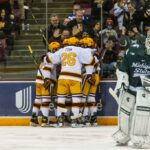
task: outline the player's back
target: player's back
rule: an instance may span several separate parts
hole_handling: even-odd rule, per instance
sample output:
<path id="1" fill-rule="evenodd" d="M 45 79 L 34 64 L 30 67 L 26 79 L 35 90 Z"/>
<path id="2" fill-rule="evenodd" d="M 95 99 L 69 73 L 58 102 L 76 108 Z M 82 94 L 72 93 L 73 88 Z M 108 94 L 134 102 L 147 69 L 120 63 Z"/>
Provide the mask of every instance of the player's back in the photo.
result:
<path id="1" fill-rule="evenodd" d="M 60 50 L 61 64 L 61 68 L 62 66 L 60 76 L 59 78 L 66 78 L 67 76 L 67 79 L 71 79 L 76 78 L 78 80 L 77 78 L 80 78 L 81 81 L 81 72 L 82 64 L 89 64 L 91 63 L 93 58 L 91 52 L 86 50 L 87 49 L 80 48 L 82 47 L 72 46 L 68 46 L 63 48 Z"/>
<path id="2" fill-rule="evenodd" d="M 68 46 L 64 48 L 63 48 L 60 53 L 61 57 L 61 61 L 62 71 L 66 71 L 73 72 L 81 73 L 82 62 L 80 60 L 81 56 L 82 58 L 83 53 L 81 51 L 83 50 L 79 47 L 73 46 Z"/>
<path id="3" fill-rule="evenodd" d="M 47 54 L 48 58 L 48 62 L 52 62 L 54 64 L 61 64 L 61 72 L 59 78 L 64 79 L 69 79 L 74 80 L 81 81 L 81 72 L 82 64 L 84 64 L 93 65 L 95 62 L 95 58 L 92 56 L 91 51 L 87 51 L 86 49 L 80 47 L 74 46 L 67 46 L 65 47 L 60 49 L 56 52 L 54 54 L 48 53 Z M 93 71 L 93 68 L 91 68 L 89 72 Z"/>
<path id="4" fill-rule="evenodd" d="M 56 81 L 56 66 L 54 64 L 50 63 L 49 64 L 46 60 L 46 55 L 43 59 L 43 61 L 41 62 L 37 71 L 36 83 L 40 83 L 43 84 L 44 82 L 44 78 L 50 78 L 52 80 Z"/>

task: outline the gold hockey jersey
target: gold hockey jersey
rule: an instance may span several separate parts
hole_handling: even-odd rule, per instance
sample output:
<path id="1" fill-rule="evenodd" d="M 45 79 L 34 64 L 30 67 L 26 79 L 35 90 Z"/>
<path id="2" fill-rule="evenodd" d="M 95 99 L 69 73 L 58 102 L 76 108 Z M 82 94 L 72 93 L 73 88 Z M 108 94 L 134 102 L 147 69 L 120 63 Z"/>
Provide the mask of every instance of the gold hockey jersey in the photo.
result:
<path id="1" fill-rule="evenodd" d="M 44 84 L 44 79 L 47 78 L 51 79 L 51 80 L 56 82 L 56 65 L 52 64 L 53 63 L 49 63 L 46 61 L 46 57 L 45 55 L 43 62 L 42 61 L 37 72 L 36 81 L 36 83 Z"/>
<path id="2" fill-rule="evenodd" d="M 74 46 L 69 46 L 62 48 L 58 51 L 53 54 L 49 53 L 47 54 L 48 56 L 48 61 L 54 63 L 52 64 L 57 64 L 61 63 L 61 71 L 59 77 L 59 79 L 68 79 L 82 82 L 82 75 L 81 77 L 82 72 L 81 69 L 83 64 L 91 65 L 90 66 L 90 68 L 86 70 L 88 71 L 85 73 L 90 74 L 92 74 L 93 70 L 93 66 L 95 63 L 95 58 L 92 56 L 91 51 L 87 51 L 86 49 L 80 47 Z"/>

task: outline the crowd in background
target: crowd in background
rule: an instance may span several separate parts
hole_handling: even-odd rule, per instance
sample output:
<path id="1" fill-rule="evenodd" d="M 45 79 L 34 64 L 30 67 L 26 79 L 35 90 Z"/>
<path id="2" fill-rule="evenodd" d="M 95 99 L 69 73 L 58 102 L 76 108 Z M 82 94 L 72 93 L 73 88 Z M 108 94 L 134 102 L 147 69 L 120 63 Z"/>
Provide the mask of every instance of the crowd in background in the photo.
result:
<path id="1" fill-rule="evenodd" d="M 0 61 L 6 61 L 6 55 L 11 55 L 11 53 L 14 48 L 14 41 L 20 33 L 21 29 L 21 26 L 25 21 L 27 17 L 27 15 L 25 7 L 27 4 L 27 0 L 0 0 Z"/>
<path id="2" fill-rule="evenodd" d="M 62 42 L 64 38 L 67 38 L 71 36 L 74 36 L 80 39 L 85 37 L 89 37 L 93 38 L 100 52 L 100 58 L 102 62 L 102 69 L 104 78 L 111 78 L 116 77 L 114 73 L 116 68 L 117 62 L 120 62 L 123 57 L 126 50 L 132 45 L 141 44 L 139 45 L 144 45 L 147 30 L 150 29 L 150 2 L 145 0 L 103 0 L 105 1 L 99 0 L 75 0 L 73 6 L 73 10 L 72 14 L 68 14 L 61 24 L 60 19 L 55 13 L 50 16 L 50 24 L 48 30 L 48 42 L 57 41 Z"/>
<path id="3" fill-rule="evenodd" d="M 119 62 L 124 55 L 126 49 L 133 44 L 140 44 L 144 45 L 144 42 L 147 30 L 150 29 L 150 0 L 88 0 L 74 0 L 72 13 L 70 14 L 61 22 L 57 14 L 51 14 L 50 19 L 50 23 L 48 29 L 47 38 L 48 42 L 57 41 L 61 43 L 64 39 L 69 37 L 74 36 L 80 39 L 84 37 L 89 37 L 93 38 L 96 43 L 97 47 L 101 53 L 100 58 L 102 63 L 103 73 L 103 77 L 108 78 L 114 77 L 114 73 L 117 62 Z M 1 45 L 11 47 L 8 50 L 9 56 L 13 48 L 13 46 L 16 33 L 20 35 L 20 25 L 26 18 L 24 7 L 28 1 L 22 0 L 0 0 L 0 39 L 6 36 L 6 44 L 0 44 Z M 124 44 L 124 39 L 127 41 Z M 5 43 L 5 41 L 2 42 Z"/>

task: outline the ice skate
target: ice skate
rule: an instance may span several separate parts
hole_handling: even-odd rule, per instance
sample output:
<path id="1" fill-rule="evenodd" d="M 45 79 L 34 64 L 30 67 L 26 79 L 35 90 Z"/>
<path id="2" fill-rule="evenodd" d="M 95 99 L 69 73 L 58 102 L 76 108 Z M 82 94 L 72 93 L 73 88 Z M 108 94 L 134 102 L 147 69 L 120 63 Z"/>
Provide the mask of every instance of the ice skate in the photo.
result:
<path id="1" fill-rule="evenodd" d="M 71 125 L 72 128 L 78 128 L 79 126 L 77 119 L 73 119 Z"/>
<path id="2" fill-rule="evenodd" d="M 34 112 L 32 115 L 32 117 L 30 121 L 30 126 L 34 126 L 34 127 L 38 126 L 38 118 Z"/>
<path id="3" fill-rule="evenodd" d="M 57 122 L 50 121 L 50 123 L 49 121 L 50 127 L 54 127 L 54 128 L 58 127 L 57 124 Z"/>
<path id="4" fill-rule="evenodd" d="M 92 115 L 94 116 L 91 116 L 90 122 L 91 126 L 95 127 L 99 124 L 97 124 L 96 115 Z"/>
<path id="5" fill-rule="evenodd" d="M 63 127 L 64 125 L 64 118 L 61 116 L 60 115 L 57 119 L 57 126 L 59 127 Z"/>
<path id="6" fill-rule="evenodd" d="M 90 121 L 90 117 L 88 116 L 84 116 L 84 126 L 86 127 L 90 127 L 91 125 Z"/>
<path id="7" fill-rule="evenodd" d="M 48 118 L 49 117 L 43 116 L 42 118 L 42 122 L 41 127 L 49 127 Z"/>

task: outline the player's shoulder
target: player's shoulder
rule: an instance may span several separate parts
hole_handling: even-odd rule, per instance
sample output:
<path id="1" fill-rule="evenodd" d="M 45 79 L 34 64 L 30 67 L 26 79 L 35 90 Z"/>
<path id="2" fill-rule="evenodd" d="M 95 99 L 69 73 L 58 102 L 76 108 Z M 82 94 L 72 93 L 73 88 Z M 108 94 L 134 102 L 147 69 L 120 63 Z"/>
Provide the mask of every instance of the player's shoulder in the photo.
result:
<path id="1" fill-rule="evenodd" d="M 64 47 L 63 51 L 70 52 L 79 52 L 81 49 L 81 47 L 73 46 L 68 46 Z"/>
<path id="2" fill-rule="evenodd" d="M 144 56 L 145 54 L 145 47 L 142 45 L 133 45 L 131 46 L 130 46 L 126 52 L 126 55 L 130 56 L 128 57 L 133 56 L 131 57 L 136 56 L 134 57 L 139 56 Z"/>

